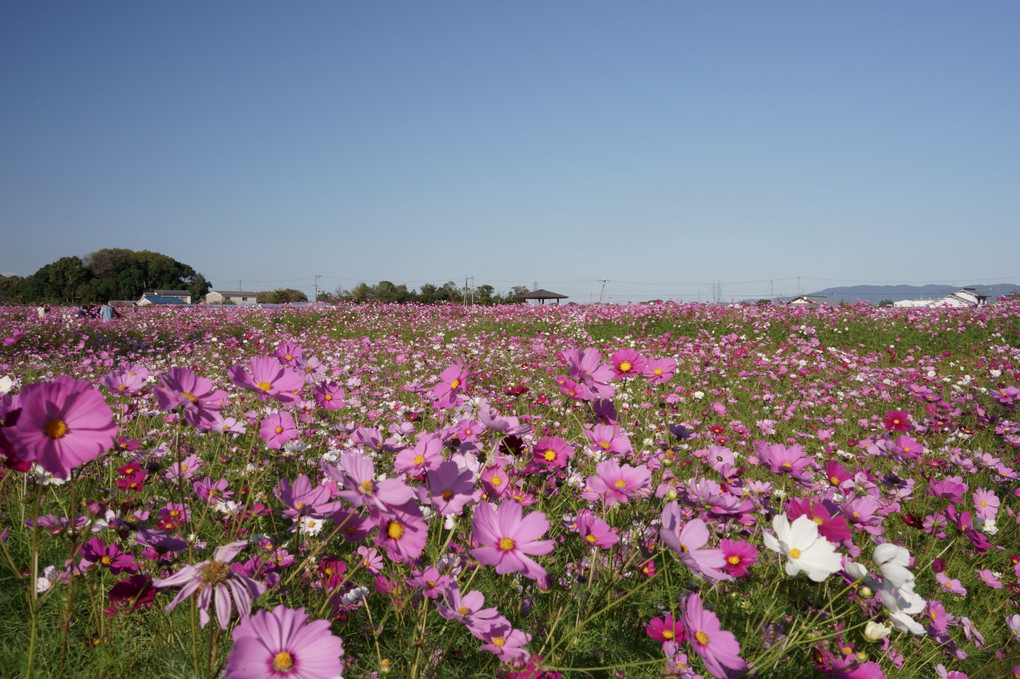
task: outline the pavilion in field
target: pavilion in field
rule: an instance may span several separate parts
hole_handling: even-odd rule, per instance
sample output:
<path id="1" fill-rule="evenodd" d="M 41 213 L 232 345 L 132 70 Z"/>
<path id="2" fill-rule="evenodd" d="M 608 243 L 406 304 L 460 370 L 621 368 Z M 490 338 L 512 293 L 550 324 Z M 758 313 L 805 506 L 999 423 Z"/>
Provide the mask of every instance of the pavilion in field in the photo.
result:
<path id="1" fill-rule="evenodd" d="M 546 299 L 554 299 L 558 305 L 560 299 L 567 299 L 568 296 L 543 289 L 536 289 L 521 296 L 521 299 L 526 300 L 537 300 L 544 305 Z"/>

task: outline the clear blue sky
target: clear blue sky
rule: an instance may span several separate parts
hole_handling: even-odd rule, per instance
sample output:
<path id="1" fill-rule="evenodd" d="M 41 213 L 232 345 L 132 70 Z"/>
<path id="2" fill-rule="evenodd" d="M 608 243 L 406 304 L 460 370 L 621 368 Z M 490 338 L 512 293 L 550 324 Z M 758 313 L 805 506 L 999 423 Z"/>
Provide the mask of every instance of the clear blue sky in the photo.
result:
<path id="1" fill-rule="evenodd" d="M 608 300 L 708 297 L 717 282 L 724 298 L 796 293 L 839 284 L 1020 282 L 1020 2 L 630 2 L 545 0 L 538 2 L 0 2 L 0 272 L 27 275 L 60 257 L 111 247 L 156 250 L 191 265 L 221 289 L 295 287 L 311 293 L 315 273 L 323 290 L 388 280 L 414 287 L 474 276 L 474 284 L 542 286 L 587 303 L 604 289 Z"/>

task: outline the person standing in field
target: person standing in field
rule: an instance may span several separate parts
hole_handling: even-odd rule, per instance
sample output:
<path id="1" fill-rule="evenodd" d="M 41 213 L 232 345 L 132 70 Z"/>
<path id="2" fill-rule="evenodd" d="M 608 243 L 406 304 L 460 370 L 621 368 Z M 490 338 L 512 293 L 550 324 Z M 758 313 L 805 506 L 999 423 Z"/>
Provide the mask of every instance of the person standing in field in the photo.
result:
<path id="1" fill-rule="evenodd" d="M 100 308 L 100 317 L 103 323 L 110 321 L 114 317 L 115 313 L 114 307 L 110 301 L 109 301 Z"/>

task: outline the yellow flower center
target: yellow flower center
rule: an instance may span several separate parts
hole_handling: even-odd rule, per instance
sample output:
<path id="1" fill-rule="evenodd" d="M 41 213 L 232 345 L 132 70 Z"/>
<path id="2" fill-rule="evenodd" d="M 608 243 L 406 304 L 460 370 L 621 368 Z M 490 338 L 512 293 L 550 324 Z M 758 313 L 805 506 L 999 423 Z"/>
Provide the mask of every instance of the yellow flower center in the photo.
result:
<path id="1" fill-rule="evenodd" d="M 364 494 L 371 494 L 374 490 L 374 484 L 371 480 L 367 480 L 360 483 L 358 487 L 360 491 Z"/>
<path id="2" fill-rule="evenodd" d="M 543 455 L 544 459 L 549 462 L 555 461 L 556 457 L 556 452 L 552 450 L 546 450 Z"/>
<path id="3" fill-rule="evenodd" d="M 821 525 L 823 524 L 823 519 L 820 517 L 814 517 L 813 520 L 816 524 Z"/>
<path id="4" fill-rule="evenodd" d="M 284 431 L 283 430 L 282 426 L 276 426 L 274 430 L 276 434 L 280 434 Z"/>
<path id="5" fill-rule="evenodd" d="M 274 656 L 272 665 L 275 670 L 280 671 L 287 671 L 291 669 L 294 663 L 291 654 L 285 651 L 278 652 Z"/>
<path id="6" fill-rule="evenodd" d="M 709 643 L 709 639 L 708 635 L 704 632 L 699 630 L 695 635 L 697 642 L 702 645 L 706 645 Z"/>
<path id="7" fill-rule="evenodd" d="M 653 370 L 653 374 L 657 376 L 663 374 L 663 372 L 662 368 L 656 368 Z M 669 638 L 672 638 L 671 632 Z"/>
<path id="8" fill-rule="evenodd" d="M 600 441 L 598 445 L 604 449 L 609 449 L 611 445 L 610 442 L 606 441 Z"/>
<path id="9" fill-rule="evenodd" d="M 831 485 L 836 486 L 840 485 L 840 481 L 838 477 L 834 476 L 830 476 L 829 480 Z"/>
<path id="10" fill-rule="evenodd" d="M 452 490 L 448 489 L 444 489 L 441 494 L 442 499 L 447 501 L 451 499 L 453 495 Z"/>
<path id="11" fill-rule="evenodd" d="M 423 455 L 416 455 L 413 460 L 415 465 L 419 465 L 423 463 L 425 459 Z"/>
<path id="12" fill-rule="evenodd" d="M 118 386 L 118 390 L 126 390 L 126 385 L 124 384 L 119 384 Z"/>
<path id="13" fill-rule="evenodd" d="M 628 361 L 621 362 L 619 367 L 621 372 L 627 372 L 631 370 L 632 364 Z"/>
<path id="14" fill-rule="evenodd" d="M 513 539 L 506 537 L 500 539 L 498 544 L 498 548 L 503 551 L 509 551 L 515 549 L 515 543 Z"/>
<path id="15" fill-rule="evenodd" d="M 490 483 L 495 487 L 502 485 L 502 478 L 498 476 L 494 476 L 491 480 Z"/>
<path id="16" fill-rule="evenodd" d="M 626 488 L 627 484 L 625 480 L 623 479 L 618 479 L 613 485 L 617 488 Z"/>
<path id="17" fill-rule="evenodd" d="M 987 506 L 987 503 L 984 499 L 980 500 L 980 506 L 983 507 Z"/>
<path id="18" fill-rule="evenodd" d="M 333 398 L 331 394 L 325 394 L 324 399 L 324 400 L 329 401 L 333 400 Z"/>
<path id="19" fill-rule="evenodd" d="M 387 527 L 387 535 L 391 538 L 397 540 L 401 539 L 404 533 L 404 528 L 398 521 L 390 521 Z"/>
<path id="20" fill-rule="evenodd" d="M 186 392 L 181 392 L 181 396 L 187 399 L 192 403 L 197 403 L 197 397 L 190 393 Z"/>
<path id="21" fill-rule="evenodd" d="M 458 614 L 462 616 L 466 616 L 469 612 L 469 610 L 466 606 L 462 605 L 458 608 Z"/>
<path id="22" fill-rule="evenodd" d="M 46 435 L 53 439 L 59 439 L 65 436 L 68 430 L 65 421 L 58 419 L 48 421 L 44 428 Z"/>
<path id="23" fill-rule="evenodd" d="M 734 566 L 739 564 L 740 562 L 740 557 L 736 555 L 732 555 L 727 558 L 728 563 L 729 563 Z"/>
<path id="24" fill-rule="evenodd" d="M 673 631 L 668 629 L 667 630 L 663 630 L 662 635 L 664 639 L 671 640 L 675 638 L 675 635 Z"/>
<path id="25" fill-rule="evenodd" d="M 256 384 L 259 390 L 265 391 L 269 391 L 272 386 L 269 382 L 261 381 Z"/>
<path id="26" fill-rule="evenodd" d="M 108 566 L 112 564 L 112 558 L 107 555 L 103 555 L 105 556 L 101 557 L 100 562 L 104 565 Z"/>
<path id="27" fill-rule="evenodd" d="M 492 640 L 493 645 L 494 645 L 501 648 L 505 645 L 505 639 L 502 637 L 494 637 Z"/>
<path id="28" fill-rule="evenodd" d="M 451 382 L 450 385 L 450 389 L 453 390 L 458 388 L 460 384 L 460 380 L 458 378 L 454 378 Z"/>
<path id="29" fill-rule="evenodd" d="M 801 555 L 801 551 L 797 548 L 793 548 L 789 550 L 789 554 L 790 558 L 795 559 L 799 559 Z"/>

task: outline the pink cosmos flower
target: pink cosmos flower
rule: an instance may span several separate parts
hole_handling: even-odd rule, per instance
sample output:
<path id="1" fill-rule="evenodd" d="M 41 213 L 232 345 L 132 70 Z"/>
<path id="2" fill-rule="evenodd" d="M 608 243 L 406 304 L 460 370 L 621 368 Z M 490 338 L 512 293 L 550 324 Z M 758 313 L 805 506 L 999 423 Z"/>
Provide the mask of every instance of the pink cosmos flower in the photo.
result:
<path id="1" fill-rule="evenodd" d="M 303 363 L 304 356 L 302 348 L 290 342 L 281 342 L 274 352 L 274 357 L 278 360 L 280 364 L 289 367 L 295 368 Z"/>
<path id="2" fill-rule="evenodd" d="M 769 466 L 771 471 L 778 474 L 787 474 L 799 480 L 810 480 L 812 461 L 801 446 L 795 444 L 789 447 L 779 444 L 770 445 L 765 443 L 758 443 L 756 447 L 757 454 L 760 460 Z"/>
<path id="3" fill-rule="evenodd" d="M 740 672 L 748 668 L 740 656 L 740 648 L 733 633 L 722 630 L 717 617 L 713 612 L 704 609 L 700 596 L 696 593 L 692 593 L 686 599 L 682 617 L 688 640 L 695 652 L 701 657 L 710 673 L 719 679 L 726 679 L 728 670 Z"/>
<path id="4" fill-rule="evenodd" d="M 117 370 L 106 375 L 103 379 L 103 383 L 113 394 L 136 394 L 146 386 L 149 373 L 147 369 L 139 365 L 126 363 Z"/>
<path id="5" fill-rule="evenodd" d="M 559 437 L 544 437 L 535 444 L 533 451 L 534 462 L 541 467 L 559 469 L 565 467 L 568 461 L 573 458 L 575 451 L 566 441 Z"/>
<path id="6" fill-rule="evenodd" d="M 481 631 L 491 627 L 493 623 L 502 618 L 496 608 L 483 608 L 485 601 L 484 596 L 480 591 L 474 590 L 462 595 L 459 589 L 454 585 L 446 590 L 441 602 L 437 602 L 437 612 L 444 618 L 448 620 L 457 620 L 467 625 L 469 629 Z"/>
<path id="7" fill-rule="evenodd" d="M 620 465 L 616 460 L 607 460 L 596 464 L 596 474 L 588 478 L 586 482 L 586 489 L 581 493 L 582 497 L 590 501 L 601 499 L 607 509 L 618 503 L 627 503 L 630 499 L 647 495 L 651 484 L 651 472 L 647 466 Z"/>
<path id="8" fill-rule="evenodd" d="M 326 486 L 320 485 L 313 486 L 310 479 L 305 476 L 298 476 L 292 484 L 287 477 L 282 477 L 278 485 L 274 490 L 274 494 L 287 508 L 282 513 L 292 519 L 296 520 L 300 517 L 307 516 L 319 516 L 334 511 L 339 503 L 330 503 L 330 490 Z"/>
<path id="9" fill-rule="evenodd" d="M 389 507 L 386 513 L 375 511 L 371 514 L 377 519 L 378 532 L 374 540 L 375 544 L 385 550 L 389 559 L 396 562 L 409 563 L 421 555 L 426 544 L 428 527 L 424 522 L 422 513 L 416 502 L 410 500 L 401 507 Z"/>
<path id="10" fill-rule="evenodd" d="M 661 642 L 661 643 L 674 642 L 678 644 L 683 643 L 686 637 L 686 633 L 681 620 L 674 620 L 673 614 L 667 614 L 665 618 L 654 617 L 645 626 L 646 634 L 651 638 Z"/>
<path id="11" fill-rule="evenodd" d="M 709 531 L 704 521 L 700 519 L 694 519 L 681 527 L 682 517 L 679 505 L 676 501 L 670 501 L 663 510 L 661 517 L 662 526 L 659 532 L 661 540 L 673 550 L 680 559 L 692 572 L 702 575 L 713 582 L 732 579 L 722 569 L 725 565 L 725 558 L 719 549 L 701 549 L 708 542 Z"/>
<path id="12" fill-rule="evenodd" d="M 466 390 L 469 373 L 467 368 L 459 358 L 440 374 L 440 382 L 431 388 L 431 394 L 436 400 L 436 407 L 442 409 L 452 408 L 457 404 L 459 395 Z"/>
<path id="13" fill-rule="evenodd" d="M 495 654 L 502 661 L 506 663 L 520 663 L 528 660 L 530 653 L 523 647 L 531 640 L 531 635 L 515 628 L 508 621 L 502 619 L 482 630 L 470 629 L 475 636 L 486 642 L 479 648 Z"/>
<path id="14" fill-rule="evenodd" d="M 116 543 L 106 544 L 100 537 L 94 537 L 83 546 L 80 552 L 84 562 L 101 566 L 110 570 L 111 574 L 119 574 L 124 572 L 135 573 L 138 569 L 134 557 L 130 554 L 122 551 Z"/>
<path id="15" fill-rule="evenodd" d="M 316 403 L 322 408 L 326 410 L 337 410 L 345 407 L 345 392 L 338 383 L 330 381 L 319 384 L 313 388 L 313 397 Z"/>
<path id="16" fill-rule="evenodd" d="M 444 444 L 442 438 L 434 434 L 424 434 L 413 447 L 405 449 L 398 453 L 394 461 L 396 471 L 403 474 L 405 473 L 415 478 L 421 479 L 427 470 L 437 470 L 443 461 L 442 452 Z"/>
<path id="17" fill-rule="evenodd" d="M 264 401 L 271 396 L 282 403 L 293 403 L 302 399 L 300 394 L 305 382 L 303 374 L 281 364 L 275 357 L 270 356 L 252 357 L 249 362 L 250 373 L 245 371 L 243 365 L 235 365 L 227 369 L 228 376 L 235 385 L 255 392 L 259 399 Z"/>
<path id="18" fill-rule="evenodd" d="M 406 580 L 407 584 L 412 587 L 421 589 L 424 596 L 430 599 L 438 599 L 442 593 L 448 589 L 456 581 L 449 575 L 441 573 L 436 567 L 430 566 Z"/>
<path id="19" fill-rule="evenodd" d="M 758 561 L 758 551 L 754 546 L 744 541 L 725 539 L 721 539 L 719 548 L 725 560 L 723 568 L 728 574 L 735 578 L 743 577 L 749 573 L 749 567 Z"/>
<path id="20" fill-rule="evenodd" d="M 244 619 L 233 632 L 234 645 L 227 662 L 225 679 L 333 679 L 341 675 L 344 668 L 341 658 L 344 654 L 342 640 L 331 633 L 329 623 L 324 620 L 310 621 L 303 608 L 292 610 L 281 604 L 271 611 L 258 611 L 254 616 Z"/>
<path id="21" fill-rule="evenodd" d="M 36 462 L 46 471 L 58 478 L 68 478 L 71 469 L 94 459 L 112 447 L 117 431 L 112 412 L 100 393 L 90 383 L 62 375 L 49 382 L 26 385 L 20 392 L 20 414 L 14 426 L 4 427 L 4 435 L 13 449 L 19 461 L 27 463 Z"/>
<path id="22" fill-rule="evenodd" d="M 455 461 L 449 460 L 441 463 L 436 470 L 429 470 L 426 475 L 426 486 L 417 488 L 419 500 L 423 503 L 431 503 L 433 509 L 442 516 L 461 515 L 465 505 L 478 500 L 481 495 L 481 490 L 474 487 L 474 473 L 468 469 L 462 469 Z"/>
<path id="23" fill-rule="evenodd" d="M 973 501 L 975 509 L 975 516 L 984 520 L 994 520 L 1000 506 L 1000 501 L 994 492 L 983 488 L 979 488 L 973 492 Z"/>
<path id="24" fill-rule="evenodd" d="M 153 387 L 159 407 L 164 410 L 170 411 L 179 406 L 183 407 L 184 419 L 198 429 L 211 429 L 216 423 L 215 413 L 221 410 L 227 398 L 226 391 L 214 390 L 211 380 L 199 376 L 190 369 L 175 367 L 169 369 L 161 378 L 161 387 Z"/>
<path id="25" fill-rule="evenodd" d="M 1001 582 L 990 569 L 976 569 L 975 571 L 979 579 L 992 589 L 1000 589 L 1004 586 Z"/>
<path id="26" fill-rule="evenodd" d="M 596 348 L 587 348 L 583 350 L 575 348 L 563 352 L 558 356 L 568 364 L 570 378 L 583 384 L 588 390 L 592 398 L 613 398 L 616 389 L 607 383 L 613 378 L 614 372 L 611 367 L 602 363 L 602 356 Z"/>
<path id="27" fill-rule="evenodd" d="M 499 574 L 518 572 L 543 585 L 547 576 L 546 571 L 527 555 L 542 555 L 551 552 L 556 544 L 553 540 L 539 540 L 551 526 L 543 512 L 534 512 L 523 517 L 522 506 L 515 501 L 503 501 L 496 510 L 489 502 L 476 505 L 472 520 L 473 540 L 481 546 L 469 551 L 482 565 L 492 565 Z"/>
<path id="28" fill-rule="evenodd" d="M 298 431 L 292 415 L 287 412 L 269 414 L 262 422 L 260 426 L 260 435 L 269 449 L 279 450 L 285 443 L 298 437 Z"/>
<path id="29" fill-rule="evenodd" d="M 586 429 L 584 433 L 591 442 L 590 450 L 596 453 L 604 453 L 622 456 L 633 452 L 630 440 L 626 433 L 617 425 L 596 424 L 592 429 Z"/>
<path id="30" fill-rule="evenodd" d="M 962 596 L 966 596 L 967 591 L 962 585 L 959 579 L 950 578 L 943 573 L 936 573 L 936 580 L 942 591 L 949 592 Z"/>
<path id="31" fill-rule="evenodd" d="M 614 376 L 614 378 L 619 379 L 626 377 L 638 376 L 644 374 L 646 367 L 647 361 L 639 352 L 634 349 L 627 348 L 616 351 L 612 355 L 610 360 Z"/>
<path id="32" fill-rule="evenodd" d="M 593 547 L 608 548 L 618 543 L 619 539 L 617 533 L 604 521 L 589 510 L 580 510 L 573 523 L 573 527 L 585 542 Z"/>
<path id="33" fill-rule="evenodd" d="M 356 507 L 365 505 L 384 513 L 402 506 L 414 497 L 414 491 L 399 479 L 386 479 L 376 483 L 374 461 L 359 452 L 347 452 L 340 456 L 339 467 L 326 464 L 323 468 L 325 473 L 345 488 L 336 494 Z"/>
<path id="34" fill-rule="evenodd" d="M 891 411 L 886 413 L 883 419 L 883 425 L 888 431 L 902 432 L 910 431 L 910 419 L 908 414 L 902 411 Z"/>
<path id="35" fill-rule="evenodd" d="M 221 629 L 227 629 L 232 611 L 231 601 L 237 607 L 239 616 L 244 620 L 250 614 L 251 602 L 265 591 L 265 586 L 249 577 L 232 571 L 228 564 L 246 547 L 247 541 L 241 540 L 218 547 L 214 551 L 212 559 L 183 566 L 181 570 L 167 578 L 153 580 L 155 588 L 181 587 L 180 591 L 165 609 L 170 611 L 193 594 L 198 593 L 197 605 L 200 609 L 200 626 L 204 628 L 210 619 L 208 608 L 215 599 L 215 612 Z"/>
<path id="36" fill-rule="evenodd" d="M 654 359 L 648 360 L 645 369 L 644 375 L 652 385 L 663 385 L 675 376 L 677 364 L 676 359 L 668 358 Z"/>

